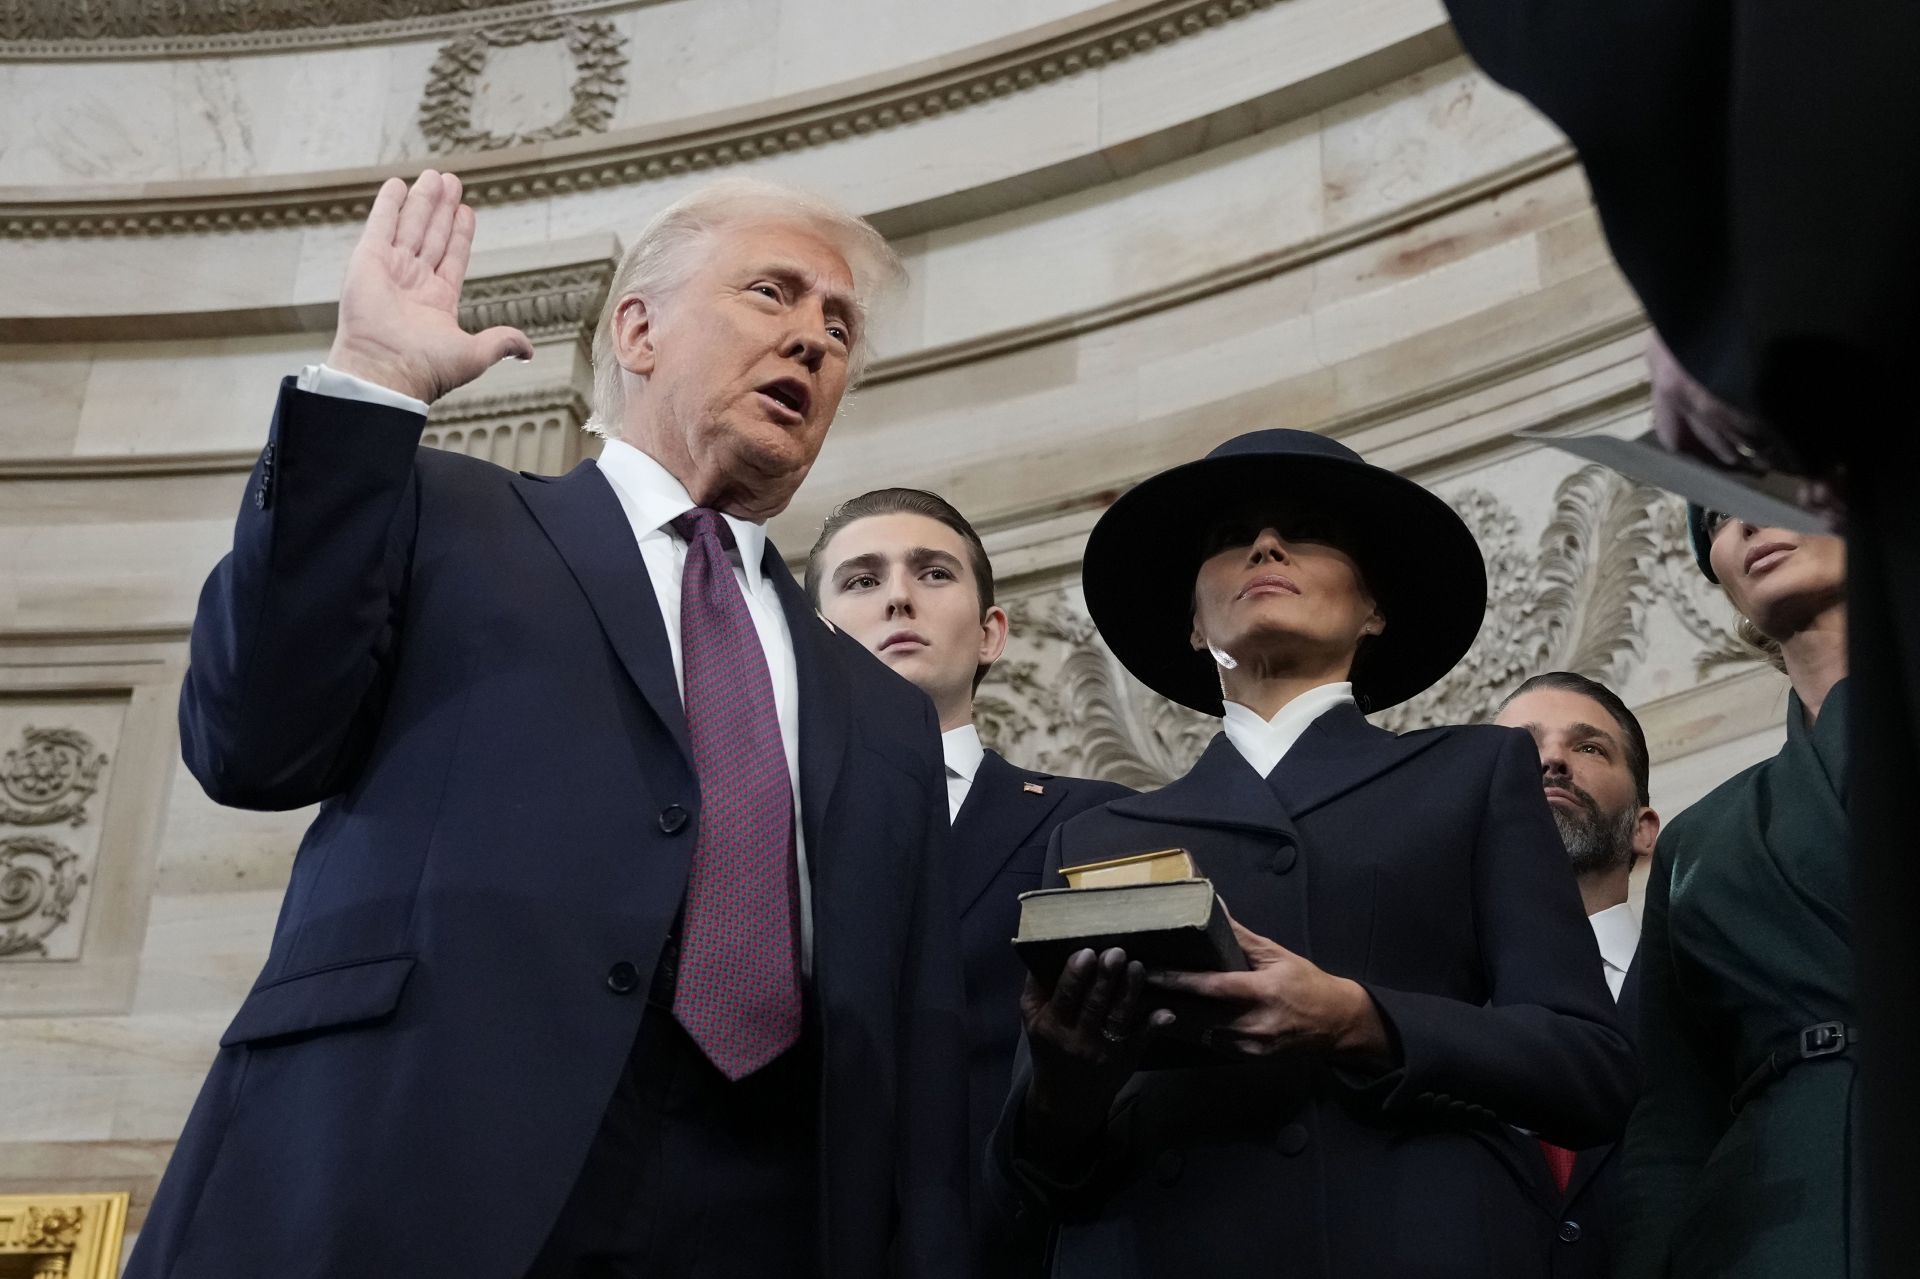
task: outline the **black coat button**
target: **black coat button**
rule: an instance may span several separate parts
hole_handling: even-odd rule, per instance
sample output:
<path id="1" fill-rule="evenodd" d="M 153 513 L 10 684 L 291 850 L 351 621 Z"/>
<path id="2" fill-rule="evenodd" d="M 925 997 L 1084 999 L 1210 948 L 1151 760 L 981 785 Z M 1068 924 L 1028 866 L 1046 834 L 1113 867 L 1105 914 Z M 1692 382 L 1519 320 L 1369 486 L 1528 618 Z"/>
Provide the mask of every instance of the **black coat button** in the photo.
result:
<path id="1" fill-rule="evenodd" d="M 1184 1169 L 1184 1158 L 1179 1151 L 1165 1151 L 1156 1160 L 1154 1174 L 1158 1182 L 1164 1186 L 1169 1186 L 1178 1181 Z"/>
<path id="2" fill-rule="evenodd" d="M 267 491 L 264 483 L 254 490 L 254 504 L 257 509 L 264 509 L 267 504 Z"/>
<path id="3" fill-rule="evenodd" d="M 1271 872 L 1277 875 L 1283 875 L 1292 869 L 1297 859 L 1297 851 L 1292 843 L 1283 843 L 1277 847 L 1270 864 Z"/>
<path id="4" fill-rule="evenodd" d="M 1572 1220 L 1562 1221 L 1558 1230 L 1558 1237 L 1562 1242 L 1570 1244 L 1578 1242 L 1582 1236 L 1582 1229 L 1578 1223 Z"/>
<path id="5" fill-rule="evenodd" d="M 625 995 L 636 989 L 639 983 L 639 974 L 635 965 L 627 961 L 618 961 L 610 967 L 605 978 L 607 988 L 615 994 Z"/>
<path id="6" fill-rule="evenodd" d="M 1284 1126 L 1278 1134 L 1277 1145 L 1282 1154 L 1290 1157 L 1299 1155 L 1306 1149 L 1309 1139 L 1309 1133 L 1305 1126 L 1297 1123 L 1291 1123 Z"/>
<path id="7" fill-rule="evenodd" d="M 658 818 L 660 829 L 667 834 L 676 834 L 686 826 L 689 815 L 684 808 L 676 804 L 670 804 L 661 810 Z"/>

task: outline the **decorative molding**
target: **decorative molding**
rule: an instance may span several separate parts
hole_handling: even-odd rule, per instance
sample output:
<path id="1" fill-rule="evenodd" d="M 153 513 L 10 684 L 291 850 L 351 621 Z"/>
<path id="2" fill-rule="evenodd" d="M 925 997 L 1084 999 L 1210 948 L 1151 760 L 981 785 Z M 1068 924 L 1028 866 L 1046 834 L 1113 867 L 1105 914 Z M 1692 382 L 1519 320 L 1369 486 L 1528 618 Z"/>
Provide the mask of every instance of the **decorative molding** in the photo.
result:
<path id="1" fill-rule="evenodd" d="M 518 327 L 533 339 L 572 334 L 589 340 L 606 297 L 615 264 L 611 259 L 469 280 L 464 287 L 459 306 L 460 324 L 471 333 L 499 325 Z"/>
<path id="2" fill-rule="evenodd" d="M 0 839 L 0 961 L 45 956 L 47 951 L 46 939 L 68 919 L 70 910 L 87 876 L 79 871 L 79 854 L 52 840 L 37 836 L 16 836 Z"/>
<path id="3" fill-rule="evenodd" d="M 275 52 L 427 37 L 470 28 L 475 24 L 628 7 L 659 0 L 330 0 L 326 3 L 286 3 L 282 0 L 78 0 L 68 3 L 28 0 L 0 0 L 0 56 L 10 60 L 97 60 Z"/>
<path id="4" fill-rule="evenodd" d="M 131 1197 L 125 1190 L 104 1194 L 54 1194 L 0 1195 L 0 1273 L 46 1279 L 116 1279 Z"/>
<path id="5" fill-rule="evenodd" d="M 1490 572 L 1487 616 L 1474 647 L 1447 677 L 1423 695 L 1373 718 L 1396 733 L 1438 724 L 1479 722 L 1491 717 L 1502 698 L 1526 677 L 1547 669 L 1573 670 L 1617 687 L 1645 653 L 1645 629 L 1650 611 L 1664 604 L 1701 645 L 1695 675 L 1759 660 L 1751 650 L 1742 652 L 1710 611 L 1726 605 L 1693 568 L 1684 535 L 1684 511 L 1675 499 L 1590 465 L 1568 476 L 1555 493 L 1554 513 L 1532 548 L 1524 544 L 1516 512 L 1485 490 L 1470 487 L 1452 501 L 1480 542 Z M 987 744 L 1044 770 L 1115 780 L 1137 788 L 1161 786 L 1188 770 L 1218 729 L 1218 721 L 1171 703 L 1148 690 L 1121 668 L 1088 619 L 1075 587 L 1008 601 L 1014 646 L 989 674 L 976 698 L 976 721 Z"/>
<path id="6" fill-rule="evenodd" d="M 22 746 L 0 757 L 0 823 L 21 826 L 49 825 L 64 821 L 77 828 L 87 821 L 86 805 L 99 786 L 100 773 L 108 763 L 108 755 L 97 752 L 90 737 L 71 728 L 40 729 L 25 727 Z"/>
<path id="7" fill-rule="evenodd" d="M 563 474 L 581 459 L 588 440 L 582 429 L 590 410 L 585 396 L 570 386 L 452 400 L 433 406 L 421 443 L 426 446 L 476 457 L 513 470 L 545 474 Z"/>
<path id="8" fill-rule="evenodd" d="M 496 205 L 638 183 L 743 163 L 765 156 L 814 148 L 966 109 L 1078 75 L 1227 25 L 1285 0 L 1164 0 L 1127 14 L 955 67 L 863 91 L 828 93 L 790 108 L 661 136 L 636 136 L 592 149 L 560 146 L 557 150 L 459 166 L 469 204 Z M 57 200 L 0 202 L 0 237 L 53 238 L 255 230 L 364 220 L 381 173 L 367 171 L 341 183 L 259 192 L 250 183 L 142 200 Z"/>
<path id="9" fill-rule="evenodd" d="M 571 17 L 548 17 L 487 26 L 460 36 L 443 46 L 430 71 L 418 112 L 420 127 L 433 153 L 488 151 L 553 141 L 582 134 L 604 132 L 613 118 L 613 109 L 625 88 L 626 38 L 612 22 Z M 493 50 L 526 44 L 564 41 L 576 67 L 570 106 L 561 119 L 538 128 L 498 135 L 476 127 L 472 120 L 475 90 Z"/>

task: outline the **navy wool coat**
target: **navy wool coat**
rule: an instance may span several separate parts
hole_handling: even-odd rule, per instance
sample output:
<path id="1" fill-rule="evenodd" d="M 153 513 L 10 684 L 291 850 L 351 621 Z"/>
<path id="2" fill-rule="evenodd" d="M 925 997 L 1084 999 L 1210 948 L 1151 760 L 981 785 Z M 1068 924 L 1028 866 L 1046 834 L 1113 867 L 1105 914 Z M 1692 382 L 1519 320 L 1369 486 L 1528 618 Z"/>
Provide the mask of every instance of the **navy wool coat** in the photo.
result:
<path id="1" fill-rule="evenodd" d="M 418 446 L 418 414 L 298 391 L 288 380 L 238 521 L 232 550 L 209 577 L 195 622 L 180 715 L 185 762 L 215 801 L 259 810 L 323 805 L 299 847 L 266 966 L 223 1039 L 130 1262 L 133 1279 L 291 1279 L 403 1273 L 510 1279 L 523 1273 L 558 1215 L 634 1043 L 654 968 L 683 894 L 702 809 L 666 635 L 635 538 L 610 486 L 591 461 L 552 481 Z M 947 811 L 936 723 L 928 699 L 823 624 L 770 547 L 765 563 L 783 603 L 798 662 L 802 805 L 815 933 L 808 1010 L 821 1054 L 818 1187 L 824 1274 L 961 1274 L 966 1208 L 960 963 L 945 863 Z"/>
<path id="2" fill-rule="evenodd" d="M 1397 736 L 1371 726 L 1349 705 L 1319 717 L 1267 779 L 1259 776 L 1222 734 L 1189 773 L 1160 791 L 1116 801 L 1062 826 L 1049 852 L 1049 880 L 1060 865 L 1173 846 L 1187 847 L 1240 923 L 1369 990 L 1397 1048 L 1398 1068 L 1374 1077 L 1300 1058 L 1139 1071 L 1117 1098 L 1095 1170 L 1078 1184 L 1062 1185 L 1020 1157 L 1017 1116 L 1028 1068 L 1024 1061 L 995 1140 L 996 1191 L 1009 1213 L 1055 1222 L 1055 1279 L 1290 1276 L 1302 1279 L 1506 1279 L 1547 1273 L 1525 1130 L 1575 1149 L 1615 1139 L 1632 1105 L 1636 1073 L 1562 844 L 1539 785 L 1537 751 L 1526 733 L 1488 726 L 1444 728 Z"/>

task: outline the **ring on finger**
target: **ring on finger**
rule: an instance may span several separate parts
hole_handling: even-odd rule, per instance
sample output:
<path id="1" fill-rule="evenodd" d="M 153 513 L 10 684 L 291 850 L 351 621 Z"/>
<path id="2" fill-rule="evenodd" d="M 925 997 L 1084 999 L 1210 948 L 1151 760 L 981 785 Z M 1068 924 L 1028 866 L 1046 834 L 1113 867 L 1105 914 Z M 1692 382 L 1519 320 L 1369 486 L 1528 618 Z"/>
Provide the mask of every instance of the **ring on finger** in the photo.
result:
<path id="1" fill-rule="evenodd" d="M 1125 1034 L 1118 1032 L 1111 1026 L 1104 1026 L 1101 1030 L 1101 1036 L 1108 1044 L 1115 1045 L 1123 1044 L 1127 1038 Z"/>

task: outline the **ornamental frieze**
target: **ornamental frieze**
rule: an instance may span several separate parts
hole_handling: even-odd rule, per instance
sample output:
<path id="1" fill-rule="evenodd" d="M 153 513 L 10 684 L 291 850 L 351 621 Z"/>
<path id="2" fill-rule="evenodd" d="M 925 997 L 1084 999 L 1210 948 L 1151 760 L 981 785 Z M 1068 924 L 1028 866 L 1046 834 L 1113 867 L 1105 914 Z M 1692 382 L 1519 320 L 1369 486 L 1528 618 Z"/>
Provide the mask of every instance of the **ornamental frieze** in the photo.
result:
<path id="1" fill-rule="evenodd" d="M 108 761 L 87 735 L 71 728 L 37 729 L 29 726 L 23 730 L 23 745 L 0 756 L 0 825 L 37 826 L 65 822 L 79 827 L 87 821 L 86 805 L 99 786 L 100 775 Z"/>

